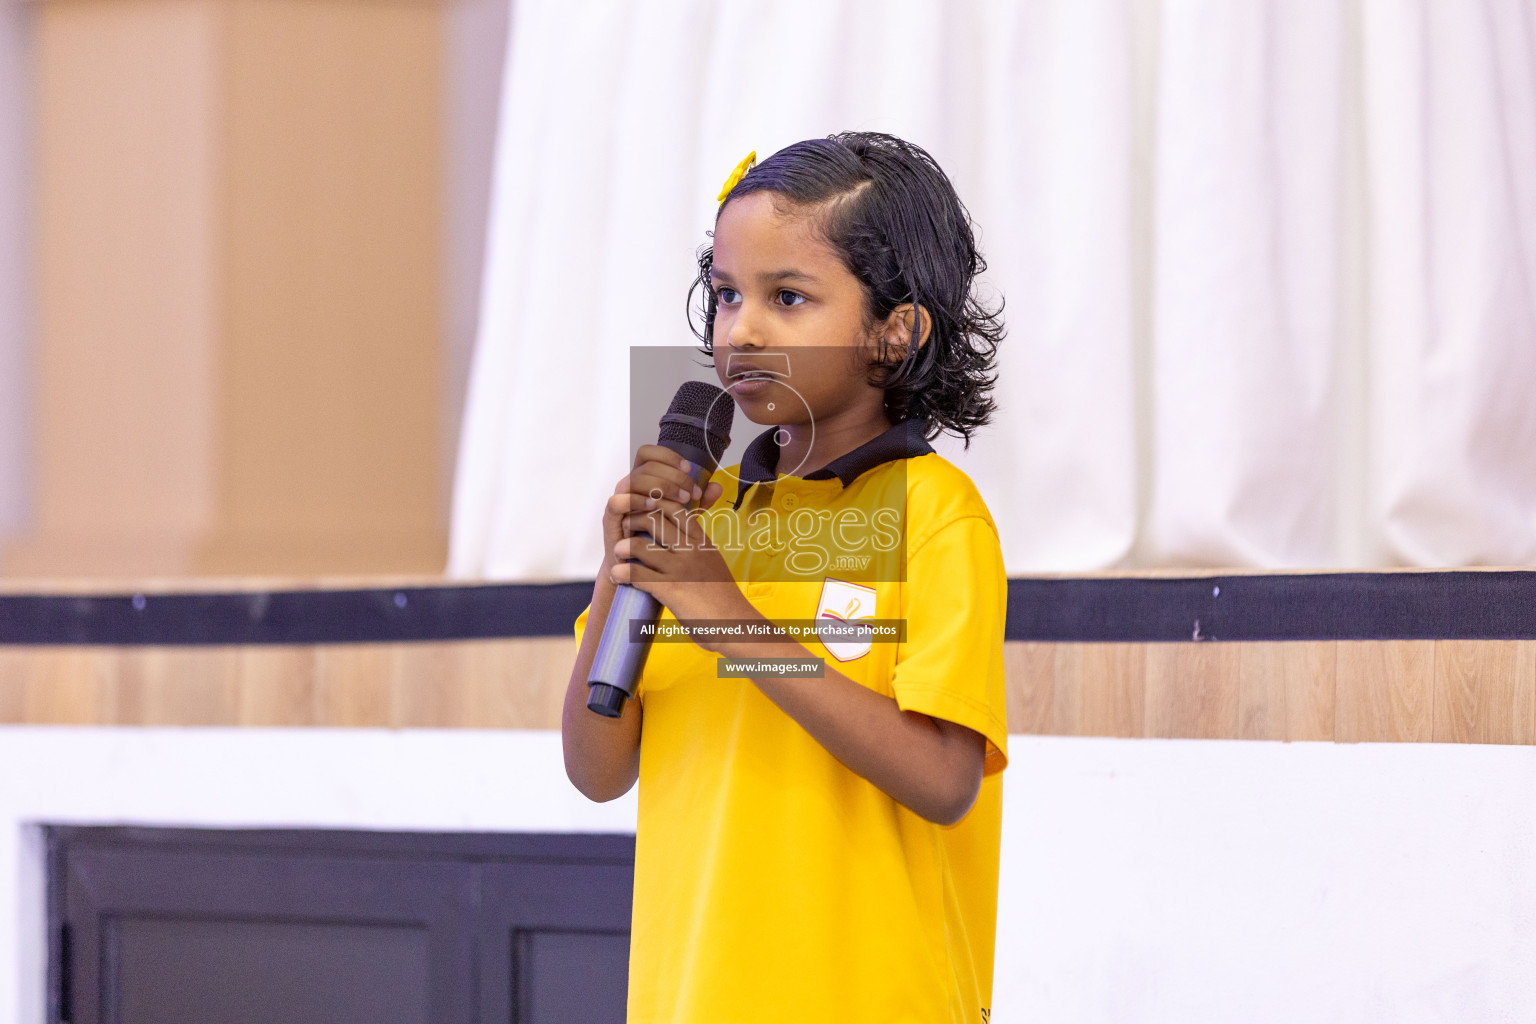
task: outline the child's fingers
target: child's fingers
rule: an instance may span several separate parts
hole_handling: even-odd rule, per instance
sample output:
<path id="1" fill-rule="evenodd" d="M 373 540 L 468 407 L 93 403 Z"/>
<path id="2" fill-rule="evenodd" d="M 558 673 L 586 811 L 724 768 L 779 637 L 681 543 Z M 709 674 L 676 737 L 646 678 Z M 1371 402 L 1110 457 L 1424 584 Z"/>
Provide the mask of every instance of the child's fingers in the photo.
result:
<path id="1" fill-rule="evenodd" d="M 645 496 L 627 491 L 616 493 L 607 499 L 605 512 L 611 516 L 620 517 L 642 512 L 655 506 L 655 501 Z"/>
<path id="2" fill-rule="evenodd" d="M 612 528 L 626 535 L 639 531 L 656 534 L 660 531 L 661 524 L 680 516 L 685 512 L 686 506 L 675 500 L 660 500 L 632 492 L 610 496 L 606 504 L 605 513 L 609 518 L 618 521 Z"/>
<path id="3" fill-rule="evenodd" d="M 659 498 L 687 502 L 696 496 L 699 490 L 690 477 L 674 466 L 652 462 L 648 462 L 639 465 L 616 484 L 613 494 L 632 493 Z"/>
<path id="4" fill-rule="evenodd" d="M 610 580 L 616 584 L 628 584 L 648 592 L 663 579 L 659 574 L 638 562 L 621 562 L 613 565 L 609 571 Z"/>
<path id="5" fill-rule="evenodd" d="M 634 513 L 625 516 L 621 523 L 625 536 L 643 533 L 649 536 L 653 542 L 663 547 L 676 548 L 694 535 L 693 522 L 696 517 L 688 516 L 678 507 L 670 511 L 661 509 Z M 683 520 L 683 528 L 679 528 L 679 520 Z"/>
<path id="6" fill-rule="evenodd" d="M 641 536 L 630 536 L 620 540 L 615 544 L 613 551 L 616 561 L 638 563 L 654 571 L 661 571 L 664 567 L 662 563 L 668 554 L 666 549 L 653 543 L 649 538 Z"/>
<path id="7" fill-rule="evenodd" d="M 647 445 L 641 447 L 637 453 L 635 464 L 630 476 L 630 490 L 649 495 L 654 488 L 662 491 L 661 497 L 678 499 L 686 503 L 700 496 L 702 492 L 691 477 L 689 464 L 674 452 L 657 445 Z"/>
<path id="8" fill-rule="evenodd" d="M 664 464 L 677 469 L 686 475 L 686 460 L 674 451 L 663 446 L 654 444 L 649 444 L 638 447 L 633 465 L 638 466 L 645 462 L 654 462 Z"/>
<path id="9" fill-rule="evenodd" d="M 691 481 L 688 487 L 682 487 L 667 477 L 651 476 L 647 474 L 632 474 L 630 481 L 630 493 L 653 500 L 658 506 L 664 502 L 671 502 L 675 505 L 686 505 L 700 494 L 699 488 L 695 487 Z M 653 508 L 654 504 L 647 507 Z"/>
<path id="10" fill-rule="evenodd" d="M 657 483 L 640 477 L 632 482 L 632 491 L 627 484 L 608 498 L 605 504 L 605 512 L 614 515 L 619 515 L 656 509 L 672 514 L 682 510 L 691 502 L 702 496 L 702 491 L 696 487 L 685 502 L 682 491 L 674 493 L 659 486 L 645 487 L 646 483 Z"/>

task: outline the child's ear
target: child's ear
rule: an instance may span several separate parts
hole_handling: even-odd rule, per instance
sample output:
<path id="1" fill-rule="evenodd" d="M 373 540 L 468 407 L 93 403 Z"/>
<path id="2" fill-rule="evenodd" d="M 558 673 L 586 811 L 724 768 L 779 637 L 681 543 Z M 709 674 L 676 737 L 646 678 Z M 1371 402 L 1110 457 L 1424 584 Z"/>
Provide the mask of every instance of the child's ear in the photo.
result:
<path id="1" fill-rule="evenodd" d="M 931 318 L 926 308 L 910 303 L 905 303 L 896 307 L 887 319 L 881 332 L 885 350 L 893 354 L 898 362 L 904 356 L 913 337 L 914 318 L 920 323 L 917 343 L 919 348 L 926 344 L 930 336 L 932 325 Z"/>

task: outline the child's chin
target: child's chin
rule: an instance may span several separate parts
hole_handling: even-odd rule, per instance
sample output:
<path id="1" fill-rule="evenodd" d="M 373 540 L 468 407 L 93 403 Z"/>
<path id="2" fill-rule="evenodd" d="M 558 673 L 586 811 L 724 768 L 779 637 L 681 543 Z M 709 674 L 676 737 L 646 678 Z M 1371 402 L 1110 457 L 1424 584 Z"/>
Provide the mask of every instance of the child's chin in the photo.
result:
<path id="1" fill-rule="evenodd" d="M 774 381 L 738 382 L 730 391 L 740 413 L 752 423 L 760 425 L 785 425 L 806 422 L 810 412 L 801 396 L 791 388 Z"/>
<path id="2" fill-rule="evenodd" d="M 793 415 L 796 411 L 803 413 L 802 409 L 790 409 L 780 402 L 771 403 L 759 400 L 745 401 L 737 399 L 738 411 L 752 424 L 766 426 L 794 424 L 805 417 Z M 767 408 L 770 404 L 775 405 L 774 409 Z"/>

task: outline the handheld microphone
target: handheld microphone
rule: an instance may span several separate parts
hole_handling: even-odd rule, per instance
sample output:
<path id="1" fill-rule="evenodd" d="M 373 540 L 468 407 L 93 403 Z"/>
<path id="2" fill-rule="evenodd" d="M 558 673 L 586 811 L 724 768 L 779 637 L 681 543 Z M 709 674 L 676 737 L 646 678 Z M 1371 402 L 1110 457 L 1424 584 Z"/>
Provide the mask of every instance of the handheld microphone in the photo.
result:
<path id="1" fill-rule="evenodd" d="M 654 623 L 662 610 L 658 600 L 631 585 L 620 584 L 610 608 L 588 678 L 589 690 L 588 709 L 606 717 L 620 717 L 625 701 L 632 696 L 650 646 L 649 637 L 638 641 L 631 638 L 631 622 Z M 723 389 L 707 383 L 689 380 L 678 389 L 665 415 L 661 418 L 658 444 L 679 454 L 693 466 L 692 480 L 703 488 L 717 466 L 718 456 L 727 449 L 736 403 Z"/>

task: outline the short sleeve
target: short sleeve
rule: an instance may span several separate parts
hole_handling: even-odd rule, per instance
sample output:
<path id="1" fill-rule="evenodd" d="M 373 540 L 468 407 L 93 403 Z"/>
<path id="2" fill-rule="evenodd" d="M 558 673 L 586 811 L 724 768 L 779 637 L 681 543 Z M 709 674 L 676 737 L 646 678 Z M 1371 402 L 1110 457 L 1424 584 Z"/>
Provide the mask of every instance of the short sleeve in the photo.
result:
<path id="1" fill-rule="evenodd" d="M 1003 657 L 1007 586 L 997 535 L 989 519 L 969 515 L 941 528 L 909 554 L 902 604 L 907 638 L 899 647 L 891 685 L 899 707 L 972 728 L 987 739 L 985 771 L 988 775 L 1001 771 L 1007 763 L 1006 696 Z"/>

